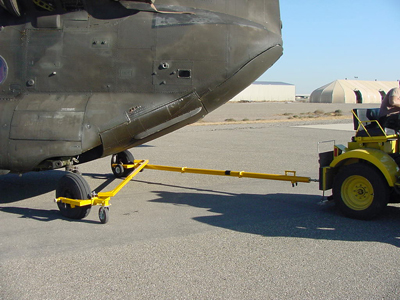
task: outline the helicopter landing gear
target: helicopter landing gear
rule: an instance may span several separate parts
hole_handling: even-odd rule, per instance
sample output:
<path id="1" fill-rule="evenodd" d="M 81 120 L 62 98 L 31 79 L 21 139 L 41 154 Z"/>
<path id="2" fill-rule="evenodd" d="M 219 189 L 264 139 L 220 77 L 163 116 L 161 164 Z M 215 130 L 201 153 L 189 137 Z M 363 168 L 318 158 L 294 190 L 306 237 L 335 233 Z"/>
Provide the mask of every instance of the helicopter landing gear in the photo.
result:
<path id="1" fill-rule="evenodd" d="M 56 198 L 62 197 L 74 199 L 82 199 L 86 200 L 91 198 L 91 191 L 89 186 L 85 179 L 79 174 L 75 173 L 68 173 L 62 177 L 58 184 L 56 191 Z M 77 206 L 65 203 L 60 201 L 61 202 L 57 202 L 60 211 L 63 216 L 68 218 L 75 219 L 80 219 L 85 218 L 89 214 L 91 209 L 91 205 Z"/>
<path id="2" fill-rule="evenodd" d="M 107 192 L 100 192 L 96 193 L 91 191 L 89 186 L 85 179 L 78 173 L 72 173 L 68 172 L 59 182 L 56 192 L 56 196 L 55 203 L 56 201 L 62 215 L 68 218 L 75 219 L 81 219 L 85 217 L 89 214 L 90 210 L 93 205 L 101 205 L 99 212 L 99 218 L 101 223 L 104 224 L 108 222 L 109 218 L 109 213 L 110 199 L 116 195 L 122 188 L 148 164 L 148 160 L 134 162 L 132 154 L 128 151 L 125 151 L 120 153 L 113 155 L 111 162 L 112 171 L 116 177 L 121 177 L 127 175 L 125 179 L 115 188 L 111 191 Z"/>
<path id="3" fill-rule="evenodd" d="M 130 175 L 133 171 L 133 169 L 126 169 L 122 166 L 125 164 L 133 164 L 134 162 L 134 158 L 132 154 L 127 150 L 124 151 L 113 155 L 112 154 L 111 163 L 111 168 L 113 173 L 116 178 L 126 177 Z"/>

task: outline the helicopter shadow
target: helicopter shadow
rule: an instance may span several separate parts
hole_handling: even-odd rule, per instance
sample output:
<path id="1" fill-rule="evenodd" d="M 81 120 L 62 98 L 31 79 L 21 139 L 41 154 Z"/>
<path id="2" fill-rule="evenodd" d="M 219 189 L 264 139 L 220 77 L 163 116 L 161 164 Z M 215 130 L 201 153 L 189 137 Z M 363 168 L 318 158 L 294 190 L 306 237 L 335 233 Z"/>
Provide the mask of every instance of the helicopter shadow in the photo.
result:
<path id="1" fill-rule="evenodd" d="M 152 191 L 157 197 L 149 202 L 164 203 L 179 206 L 190 206 L 206 209 L 214 215 L 194 217 L 196 221 L 214 226 L 242 232 L 272 237 L 294 237 L 316 239 L 352 241 L 363 241 L 387 243 L 400 248 L 400 235 L 398 231 L 400 223 L 400 207 L 389 206 L 379 218 L 369 221 L 356 220 L 343 217 L 336 209 L 332 202 L 321 205 L 322 196 L 314 195 L 288 194 L 281 193 L 261 194 L 241 194 L 215 190 L 180 186 L 137 180 L 132 180 L 136 182 L 153 185 L 159 188 L 165 187 L 165 190 L 156 189 Z M 42 195 L 55 190 L 58 182 L 65 172 L 61 171 L 29 172 L 20 177 L 15 174 L 0 175 L 0 204 L 7 204 Z M 2 206 L 0 211 L 19 215 L 23 218 L 28 218 L 40 221 L 49 221 L 60 219 L 72 222 L 97 223 L 89 220 L 72 220 L 62 217 L 58 210 L 45 210 L 22 207 Z M 97 192 L 101 191 L 116 179 L 112 174 L 99 174 L 85 173 L 84 176 L 105 180 L 94 190 Z M 164 191 L 171 187 L 183 190 L 178 192 Z"/>
<path id="2" fill-rule="evenodd" d="M 400 235 L 398 229 L 400 225 L 400 207 L 389 206 L 380 217 L 369 221 L 350 219 L 341 215 L 332 201 L 322 201 L 321 195 L 308 195 L 279 193 L 263 194 L 238 194 L 197 189 L 192 193 L 194 189 L 181 187 L 187 191 L 180 192 L 154 191 L 158 198 L 149 202 L 166 203 L 178 206 L 189 206 L 203 208 L 216 214 L 196 217 L 192 219 L 202 223 L 231 230 L 271 237 L 292 237 L 312 239 L 347 241 L 377 242 L 390 244 L 400 248 Z"/>
<path id="3" fill-rule="evenodd" d="M 0 205 L 2 204 L 7 206 L 0 206 L 0 213 L 3 212 L 18 215 L 22 218 L 34 219 L 34 220 L 47 222 L 60 219 L 72 222 L 97 223 L 89 220 L 74 220 L 63 217 L 58 210 L 50 209 L 38 209 L 23 207 L 12 206 L 6 205 L 12 203 L 39 196 L 55 191 L 59 180 L 67 173 L 64 171 L 55 171 L 30 172 L 24 174 L 21 176 L 14 174 L 8 174 L 0 176 Z M 101 174 L 97 176 L 101 178 Z"/>
<path id="4" fill-rule="evenodd" d="M 0 204 L 3 204 L 15 202 L 42 195 L 55 190 L 58 182 L 65 173 L 66 172 L 60 171 L 46 171 L 42 172 L 34 172 L 26 173 L 20 176 L 16 174 L 9 174 L 0 176 Z"/>
<path id="5" fill-rule="evenodd" d="M 0 207 L 0 212 L 4 212 L 6 213 L 18 215 L 22 218 L 30 219 L 43 222 L 48 222 L 56 220 L 63 220 L 69 222 L 77 222 L 84 223 L 97 224 L 100 223 L 92 220 L 80 219 L 70 219 L 65 217 L 60 214 L 59 210 L 55 210 L 53 209 L 49 210 L 45 209 L 37 209 L 22 207 Z"/>

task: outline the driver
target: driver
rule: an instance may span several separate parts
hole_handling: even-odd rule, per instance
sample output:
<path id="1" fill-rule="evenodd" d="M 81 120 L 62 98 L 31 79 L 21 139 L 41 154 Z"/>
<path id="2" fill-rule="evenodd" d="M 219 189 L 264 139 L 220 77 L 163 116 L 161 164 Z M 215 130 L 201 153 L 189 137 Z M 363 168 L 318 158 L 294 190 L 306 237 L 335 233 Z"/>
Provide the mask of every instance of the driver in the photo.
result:
<path id="1" fill-rule="evenodd" d="M 380 107 L 379 118 L 379 122 L 382 127 L 387 127 L 395 129 L 400 129 L 400 80 L 399 83 L 399 87 L 393 88 L 387 93 L 382 102 Z"/>

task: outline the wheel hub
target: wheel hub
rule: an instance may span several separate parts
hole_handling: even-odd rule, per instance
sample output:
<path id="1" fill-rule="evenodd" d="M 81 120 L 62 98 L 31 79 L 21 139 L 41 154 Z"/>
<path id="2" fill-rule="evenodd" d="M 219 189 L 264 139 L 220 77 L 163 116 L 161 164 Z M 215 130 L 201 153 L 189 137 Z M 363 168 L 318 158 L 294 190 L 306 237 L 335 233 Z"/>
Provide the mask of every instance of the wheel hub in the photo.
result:
<path id="1" fill-rule="evenodd" d="M 372 184 L 364 176 L 355 175 L 347 178 L 342 186 L 342 198 L 344 203 L 350 208 L 354 210 L 364 210 L 368 208 L 372 204 L 374 197 L 374 192 Z"/>
<path id="2" fill-rule="evenodd" d="M 355 196 L 361 199 L 362 198 L 364 198 L 368 196 L 368 191 L 367 191 L 365 186 L 362 186 L 361 184 L 355 187 L 358 189 L 354 191 Z"/>

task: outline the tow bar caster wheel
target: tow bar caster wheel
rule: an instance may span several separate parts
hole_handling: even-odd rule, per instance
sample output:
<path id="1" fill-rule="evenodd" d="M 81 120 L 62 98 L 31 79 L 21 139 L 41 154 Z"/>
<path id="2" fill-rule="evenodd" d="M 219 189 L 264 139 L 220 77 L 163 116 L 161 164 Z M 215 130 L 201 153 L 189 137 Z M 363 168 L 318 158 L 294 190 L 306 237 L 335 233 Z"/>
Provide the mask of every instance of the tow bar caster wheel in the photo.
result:
<path id="1" fill-rule="evenodd" d="M 109 220 L 109 207 L 102 206 L 101 208 L 100 206 L 99 213 L 99 217 L 100 221 L 102 224 L 106 224 Z"/>
<path id="2" fill-rule="evenodd" d="M 356 163 L 342 167 L 335 179 L 333 186 L 333 196 L 336 204 L 343 214 L 348 217 L 367 220 L 375 217 L 383 211 L 389 201 L 390 193 L 390 189 L 385 178 L 383 176 L 375 167 L 364 163 Z"/>
<path id="3" fill-rule="evenodd" d="M 127 150 L 124 151 L 113 155 L 112 154 L 111 163 L 111 168 L 113 173 L 116 178 L 126 177 L 130 175 L 133 171 L 135 169 L 127 169 L 123 168 L 122 164 L 133 164 L 134 160 L 134 158 L 132 154 Z M 122 171 L 121 169 L 117 169 L 118 165 L 122 167 Z M 117 164 L 117 166 L 113 167 L 112 164 Z"/>

